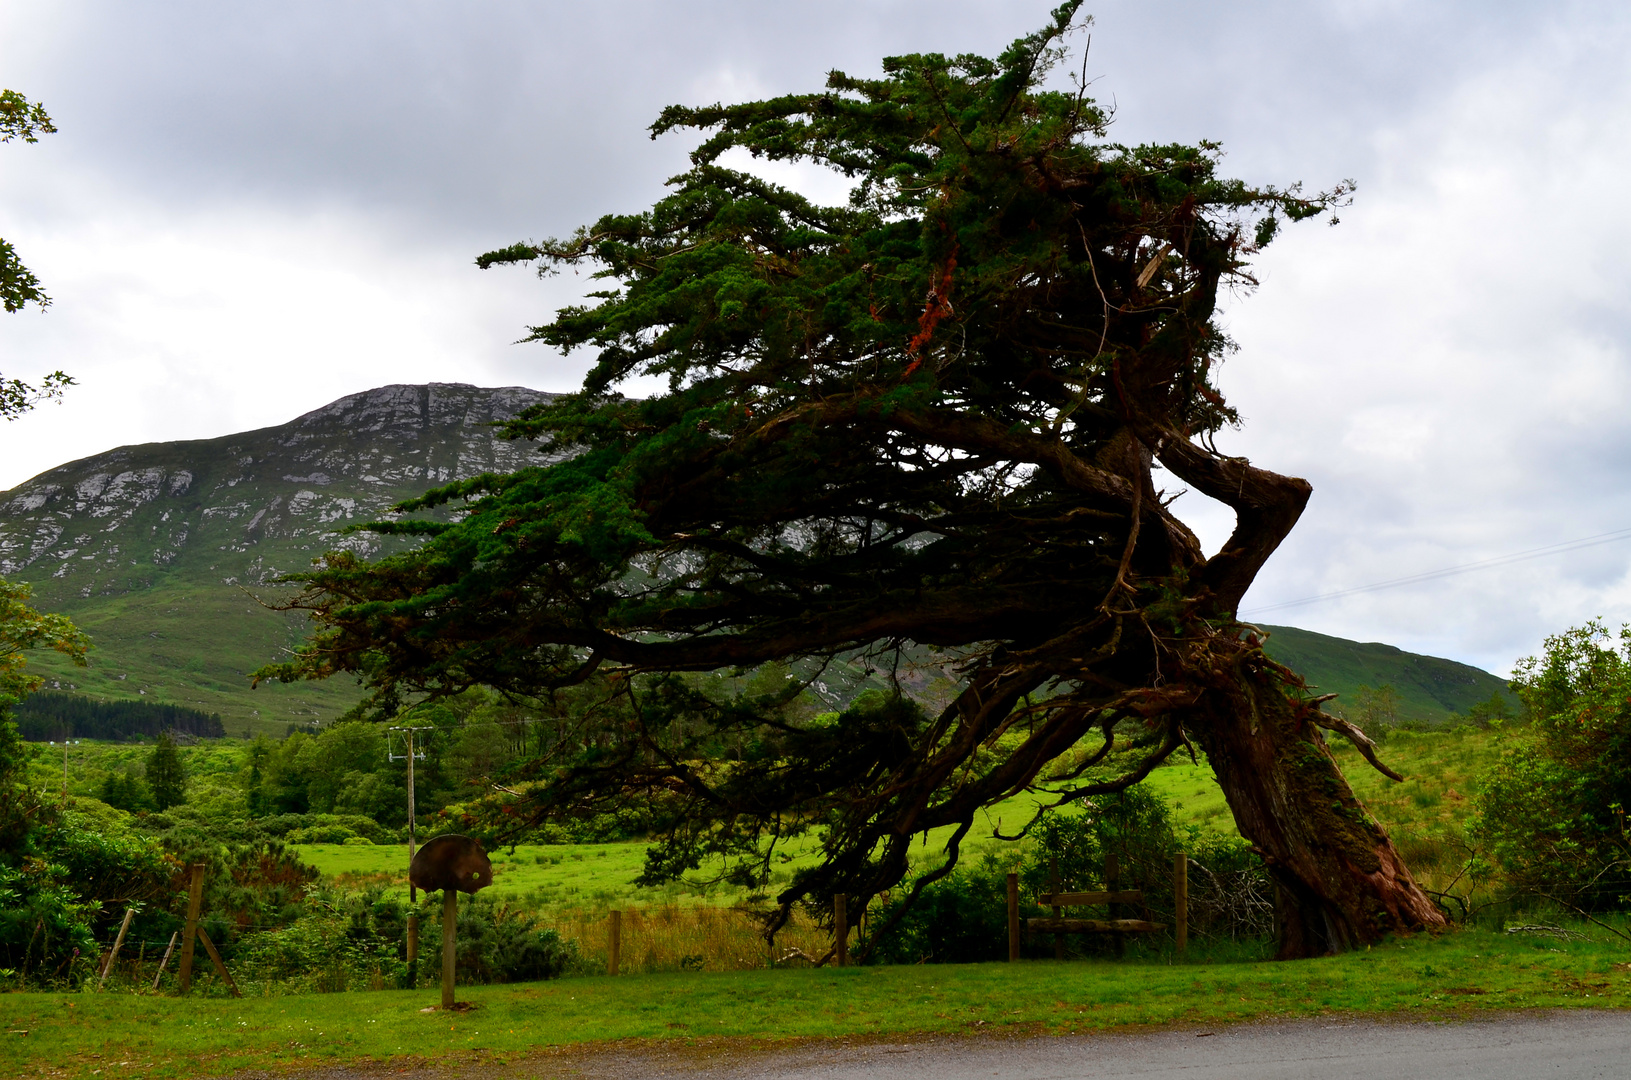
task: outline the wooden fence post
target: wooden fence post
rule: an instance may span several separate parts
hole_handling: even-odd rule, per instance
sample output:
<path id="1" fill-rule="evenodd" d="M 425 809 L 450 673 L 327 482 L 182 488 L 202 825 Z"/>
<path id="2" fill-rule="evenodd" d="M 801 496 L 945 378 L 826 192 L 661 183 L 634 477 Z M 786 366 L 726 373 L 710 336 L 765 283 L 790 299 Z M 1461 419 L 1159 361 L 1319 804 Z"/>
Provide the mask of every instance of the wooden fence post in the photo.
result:
<path id="1" fill-rule="evenodd" d="M 152 984 L 152 991 L 157 992 L 163 972 L 166 967 L 176 945 L 180 931 L 175 931 L 172 936 L 160 962 Z"/>
<path id="2" fill-rule="evenodd" d="M 1050 857 L 1050 892 L 1056 895 L 1062 891 L 1057 857 Z M 1055 960 L 1061 960 L 1065 959 L 1065 935 L 1061 932 L 1054 934 Z M 1063 907 L 1055 903 L 1052 907 L 1052 913 L 1055 918 L 1061 918 L 1063 914 Z"/>
<path id="3" fill-rule="evenodd" d="M 835 894 L 834 903 L 835 967 L 847 966 L 848 958 L 848 937 L 849 931 L 847 915 L 847 894 Z"/>
<path id="4" fill-rule="evenodd" d="M 620 971 L 621 923 L 621 910 L 612 910 L 609 914 L 608 939 L 608 974 L 614 976 L 618 975 Z"/>
<path id="5" fill-rule="evenodd" d="M 419 930 L 417 913 L 410 913 L 407 917 L 407 939 L 406 950 L 407 954 L 408 988 L 412 989 L 416 988 L 416 982 L 419 945 Z"/>
<path id="6" fill-rule="evenodd" d="M 102 969 L 98 984 L 98 990 L 102 989 L 115 962 L 135 912 L 132 907 L 127 907 L 127 910 L 107 960 Z"/>
<path id="7" fill-rule="evenodd" d="M 198 938 L 203 944 L 214 966 L 217 973 L 230 989 L 234 997 L 241 998 L 242 995 L 230 975 L 216 948 L 202 926 L 198 926 L 197 930 Z"/>
<path id="8" fill-rule="evenodd" d="M 1184 852 L 1178 852 L 1174 860 L 1175 944 L 1177 954 L 1183 955 L 1187 948 L 1187 907 L 1188 901 L 1187 856 Z"/>
<path id="9" fill-rule="evenodd" d="M 1006 882 L 1008 925 L 1008 958 L 1011 963 L 1019 960 L 1020 944 L 1020 927 L 1018 907 L 1018 873 L 1008 873 Z"/>
<path id="10" fill-rule="evenodd" d="M 191 878 L 189 892 L 188 912 L 183 933 L 182 950 L 180 961 L 180 990 L 183 995 L 190 992 L 195 941 L 197 934 L 205 866 L 202 862 L 191 865 Z"/>
<path id="11" fill-rule="evenodd" d="M 456 960 L 456 940 L 457 892 L 451 888 L 443 889 L 442 963 L 441 1008 L 450 1009 L 454 1004 L 454 984 Z"/>
<path id="12" fill-rule="evenodd" d="M 1106 890 L 1110 892 L 1117 892 L 1120 888 L 1119 864 L 1117 856 L 1114 852 L 1107 852 L 1105 859 Z M 1119 958 L 1124 955 L 1125 942 L 1123 934 L 1112 934 L 1114 955 Z M 1108 918 L 1113 921 L 1121 917 L 1120 904 L 1111 903 L 1106 905 Z"/>

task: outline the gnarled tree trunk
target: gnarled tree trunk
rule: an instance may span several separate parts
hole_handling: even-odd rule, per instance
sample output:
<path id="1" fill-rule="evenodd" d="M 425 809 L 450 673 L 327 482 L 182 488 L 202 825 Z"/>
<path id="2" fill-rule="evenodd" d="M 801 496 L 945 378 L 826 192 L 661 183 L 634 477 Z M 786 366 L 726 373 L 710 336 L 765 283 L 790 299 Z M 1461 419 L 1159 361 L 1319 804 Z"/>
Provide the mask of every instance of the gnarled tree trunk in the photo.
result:
<path id="1" fill-rule="evenodd" d="M 1444 926 L 1445 916 L 1414 879 L 1385 832 L 1355 796 L 1320 734 L 1322 725 L 1346 730 L 1374 763 L 1368 739 L 1344 723 L 1321 713 L 1318 701 L 1303 701 L 1299 681 L 1263 656 L 1259 640 L 1249 633 L 1245 641 L 1211 639 L 1205 658 L 1211 684 L 1186 727 L 1207 754 L 1242 835 L 1255 845 L 1279 886 L 1279 959 L 1324 955 L 1375 942 L 1387 933 Z M 1237 527 L 1227 544 L 1195 574 L 1209 595 L 1212 614 L 1230 619 L 1262 565 L 1295 524 L 1312 490 L 1306 481 L 1253 467 L 1244 459 L 1206 456 L 1186 440 L 1174 437 L 1164 442 L 1162 460 L 1175 474 L 1236 510 Z"/>
<path id="2" fill-rule="evenodd" d="M 1291 699 L 1272 671 L 1246 669 L 1234 689 L 1210 693 L 1201 704 L 1207 717 L 1191 729 L 1209 759 L 1242 835 L 1255 845 L 1278 885 L 1279 959 L 1291 959 L 1345 951 L 1377 941 L 1387 933 L 1444 926 L 1446 918 L 1411 875 L 1385 832 L 1353 794 L 1311 716 L 1316 708 Z"/>

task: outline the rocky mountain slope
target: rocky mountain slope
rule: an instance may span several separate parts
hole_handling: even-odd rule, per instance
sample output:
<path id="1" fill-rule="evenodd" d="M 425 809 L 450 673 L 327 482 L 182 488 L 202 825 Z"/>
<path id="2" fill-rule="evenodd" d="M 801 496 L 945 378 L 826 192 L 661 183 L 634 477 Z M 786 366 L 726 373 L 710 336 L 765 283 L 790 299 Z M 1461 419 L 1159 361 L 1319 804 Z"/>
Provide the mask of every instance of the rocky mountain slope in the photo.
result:
<path id="1" fill-rule="evenodd" d="M 74 668 L 49 653 L 29 660 L 53 686 L 109 700 L 144 700 L 186 705 L 222 714 L 228 734 L 283 733 L 289 725 L 334 718 L 357 701 L 360 692 L 345 679 L 315 684 L 250 686 L 246 675 L 300 642 L 307 628 L 301 617 L 265 607 L 289 592 L 275 581 L 328 549 L 345 548 L 371 555 L 380 552 L 380 537 L 344 531 L 347 526 L 379 518 L 394 504 L 445 482 L 491 471 L 510 471 L 540 459 L 531 444 L 498 440 L 489 425 L 549 396 L 519 387 L 488 389 L 459 384 L 393 385 L 350 396 L 279 426 L 216 439 L 130 446 L 60 466 L 0 495 L 0 576 L 32 584 L 39 607 L 70 614 L 95 643 L 89 668 Z M 1393 685 L 1400 695 L 1401 717 L 1435 721 L 1484 700 L 1504 686 L 1499 678 L 1464 665 L 1276 626 L 1269 651 L 1318 685 L 1351 700 L 1359 685 Z M 857 666 L 821 691 L 836 704 L 877 681 Z M 950 682 L 932 687 L 907 680 L 928 697 L 953 692 Z"/>
<path id="2" fill-rule="evenodd" d="M 381 538 L 342 530 L 384 514 L 391 505 L 440 484 L 490 471 L 510 471 L 539 458 L 532 445 L 498 439 L 489 425 L 549 396 L 523 387 L 483 388 L 459 384 L 392 385 L 352 395 L 279 426 L 216 439 L 128 446 L 60 466 L 0 495 L 0 576 L 32 584 L 38 607 L 71 615 L 96 643 L 89 669 L 78 669 L 45 655 L 29 661 L 55 685 L 108 698 L 170 701 L 221 713 L 231 734 L 251 730 L 283 731 L 288 723 L 333 717 L 357 700 L 356 688 L 342 682 L 249 689 L 246 673 L 279 656 L 305 633 L 303 620 L 262 606 L 287 591 L 273 582 L 282 574 L 303 568 L 320 552 L 342 548 L 377 554 Z"/>

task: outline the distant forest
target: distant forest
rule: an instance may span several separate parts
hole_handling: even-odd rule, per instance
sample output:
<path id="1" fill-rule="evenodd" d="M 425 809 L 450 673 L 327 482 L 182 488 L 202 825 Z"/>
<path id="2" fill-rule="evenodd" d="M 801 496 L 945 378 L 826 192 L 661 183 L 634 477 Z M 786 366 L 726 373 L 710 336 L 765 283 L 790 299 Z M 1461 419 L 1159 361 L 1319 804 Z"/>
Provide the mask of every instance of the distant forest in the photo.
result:
<path id="1" fill-rule="evenodd" d="M 11 708 L 12 716 L 23 738 L 32 742 L 68 738 L 86 738 L 108 740 L 124 740 L 142 736 L 156 736 L 165 730 L 201 737 L 223 737 L 225 732 L 220 715 L 182 706 L 142 702 L 101 702 L 82 695 L 46 691 L 33 694 Z"/>

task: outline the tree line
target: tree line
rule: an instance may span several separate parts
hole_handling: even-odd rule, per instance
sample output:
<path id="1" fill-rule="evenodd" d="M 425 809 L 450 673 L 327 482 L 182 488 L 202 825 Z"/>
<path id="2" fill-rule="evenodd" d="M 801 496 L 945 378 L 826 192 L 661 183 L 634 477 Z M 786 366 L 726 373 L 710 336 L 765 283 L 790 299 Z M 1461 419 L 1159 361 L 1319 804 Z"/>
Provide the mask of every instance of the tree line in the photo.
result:
<path id="1" fill-rule="evenodd" d="M 207 738 L 225 737 L 221 715 L 180 705 L 123 701 L 108 702 L 68 693 L 43 691 L 31 694 L 14 706 L 12 712 L 22 738 L 27 741 L 42 741 L 66 738 L 85 738 L 120 741 L 141 737 L 156 737 L 166 731 Z"/>

